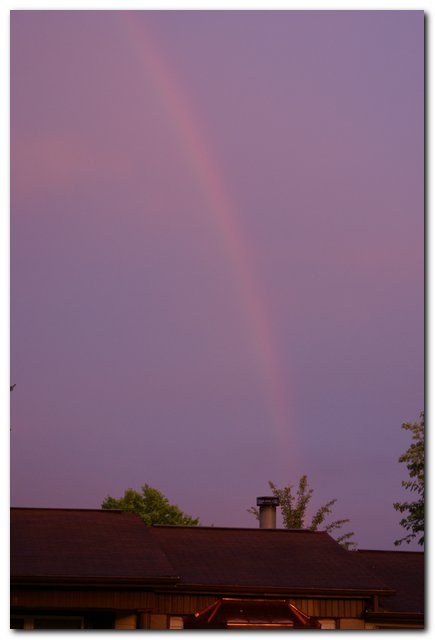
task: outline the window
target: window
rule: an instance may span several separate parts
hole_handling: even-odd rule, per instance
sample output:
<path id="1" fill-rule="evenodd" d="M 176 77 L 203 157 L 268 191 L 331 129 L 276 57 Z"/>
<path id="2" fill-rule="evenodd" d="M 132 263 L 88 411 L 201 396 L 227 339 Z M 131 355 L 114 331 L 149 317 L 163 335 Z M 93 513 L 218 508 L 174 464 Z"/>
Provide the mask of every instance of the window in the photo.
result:
<path id="1" fill-rule="evenodd" d="M 179 616 L 170 616 L 169 623 L 169 629 L 184 629 L 183 617 Z"/>
<path id="2" fill-rule="evenodd" d="M 321 629 L 336 629 L 336 623 L 335 619 L 317 619 L 321 626 Z"/>

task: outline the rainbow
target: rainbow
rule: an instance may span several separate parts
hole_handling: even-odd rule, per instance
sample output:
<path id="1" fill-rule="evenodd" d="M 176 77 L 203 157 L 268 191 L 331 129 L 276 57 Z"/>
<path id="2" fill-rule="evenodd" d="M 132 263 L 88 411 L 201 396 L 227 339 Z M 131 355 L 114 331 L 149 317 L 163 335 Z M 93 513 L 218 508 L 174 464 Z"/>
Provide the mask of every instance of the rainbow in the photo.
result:
<path id="1" fill-rule="evenodd" d="M 277 434 L 283 442 L 289 430 L 289 407 L 280 369 L 277 349 L 270 326 L 270 322 L 261 292 L 256 281 L 252 258 L 238 226 L 233 203 L 220 171 L 213 158 L 212 147 L 205 135 L 198 116 L 177 80 L 176 75 L 153 40 L 143 20 L 138 20 L 140 14 L 134 11 L 121 11 L 122 21 L 128 31 L 128 37 L 137 57 L 150 74 L 163 103 L 170 116 L 187 158 L 202 187 L 209 206 L 214 215 L 214 221 L 238 282 L 241 300 L 252 337 L 268 402 Z"/>

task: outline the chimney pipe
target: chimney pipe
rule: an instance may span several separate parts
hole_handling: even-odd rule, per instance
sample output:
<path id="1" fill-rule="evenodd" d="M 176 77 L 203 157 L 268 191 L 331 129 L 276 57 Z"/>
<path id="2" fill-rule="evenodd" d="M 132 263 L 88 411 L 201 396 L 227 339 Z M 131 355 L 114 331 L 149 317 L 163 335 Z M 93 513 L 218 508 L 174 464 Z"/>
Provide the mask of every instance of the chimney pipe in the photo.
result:
<path id="1" fill-rule="evenodd" d="M 263 496 L 264 497 L 257 497 L 257 505 L 259 508 L 259 524 L 260 528 L 265 529 L 276 529 L 276 508 L 279 504 L 279 498 L 272 496 L 267 497 Z"/>

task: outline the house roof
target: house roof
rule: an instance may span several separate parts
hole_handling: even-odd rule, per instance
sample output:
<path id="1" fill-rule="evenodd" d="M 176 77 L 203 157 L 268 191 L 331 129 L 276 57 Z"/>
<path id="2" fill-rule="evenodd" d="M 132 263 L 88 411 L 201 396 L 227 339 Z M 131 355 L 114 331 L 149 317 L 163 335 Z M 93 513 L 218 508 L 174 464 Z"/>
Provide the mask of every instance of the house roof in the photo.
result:
<path id="1" fill-rule="evenodd" d="M 389 585 L 377 576 L 358 555 L 344 549 L 326 533 L 303 530 L 269 529 L 242 529 L 207 527 L 179 527 L 157 526 L 151 528 L 150 533 L 180 577 L 180 586 L 217 587 L 259 588 L 272 592 L 288 590 L 306 592 L 390 592 Z"/>
<path id="2" fill-rule="evenodd" d="M 180 591 L 189 591 L 256 596 L 260 593 L 286 597 L 290 594 L 371 595 L 390 596 L 381 601 L 392 610 L 420 610 L 423 590 L 423 554 L 411 554 L 404 552 L 350 552 L 343 549 L 327 533 L 302 530 L 163 526 L 147 527 L 137 515 L 120 511 L 75 509 L 41 509 L 13 508 L 11 512 L 11 578 L 16 583 L 62 584 L 77 583 L 113 583 L 141 585 L 165 584 Z"/>
<path id="3" fill-rule="evenodd" d="M 364 559 L 369 569 L 379 576 L 396 591 L 395 595 L 380 599 L 380 604 L 386 611 L 395 612 L 403 612 L 424 613 L 424 552 L 388 551 L 358 550 L 357 554 Z"/>
<path id="4" fill-rule="evenodd" d="M 11 512 L 11 574 L 15 579 L 24 578 L 40 578 L 69 580 L 73 579 L 138 580 L 177 580 L 173 568 L 143 522 L 134 514 L 118 511 L 67 509 L 39 509 L 13 508 Z"/>

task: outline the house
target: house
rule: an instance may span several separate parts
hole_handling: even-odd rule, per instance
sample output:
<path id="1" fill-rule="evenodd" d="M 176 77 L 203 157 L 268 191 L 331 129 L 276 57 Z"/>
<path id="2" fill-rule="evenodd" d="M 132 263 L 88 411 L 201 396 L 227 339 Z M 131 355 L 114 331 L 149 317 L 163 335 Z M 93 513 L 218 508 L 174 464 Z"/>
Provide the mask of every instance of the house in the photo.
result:
<path id="1" fill-rule="evenodd" d="M 137 515 L 120 511 L 69 509 L 38 509 L 16 508 L 11 510 L 11 627 L 33 629 L 151 629 L 252 627 L 257 628 L 335 628 L 345 629 L 384 628 L 422 628 L 424 566 L 423 553 L 361 551 L 345 551 L 326 533 L 303 530 L 160 526 L 147 527 Z"/>

